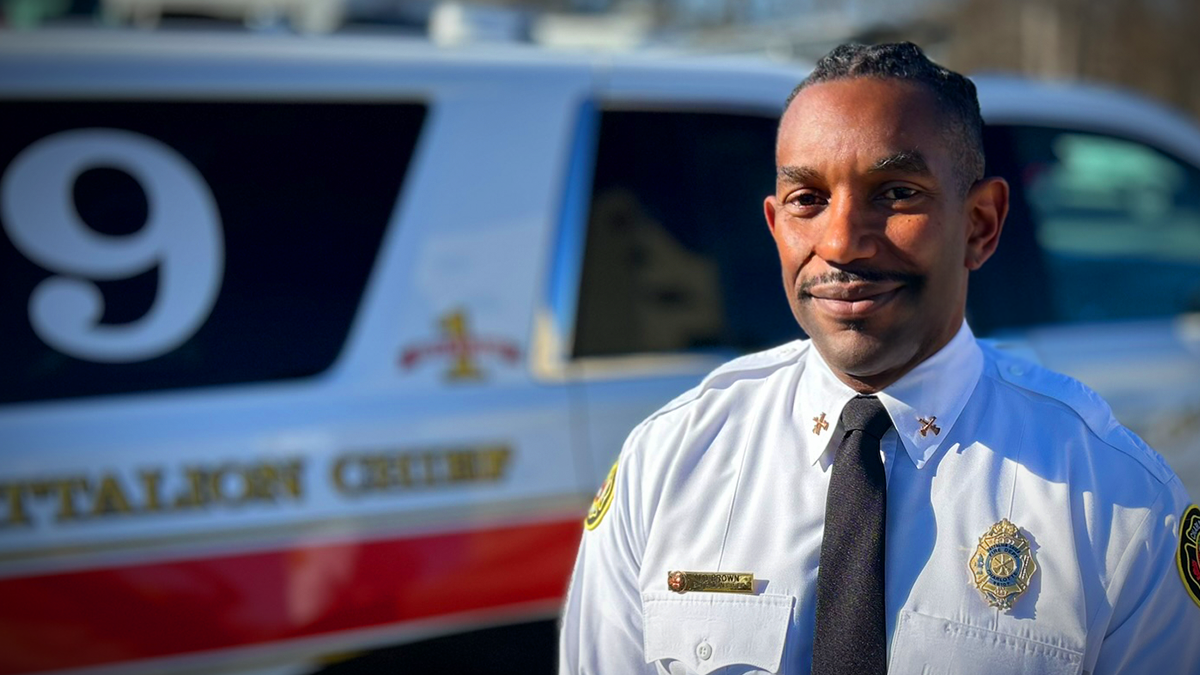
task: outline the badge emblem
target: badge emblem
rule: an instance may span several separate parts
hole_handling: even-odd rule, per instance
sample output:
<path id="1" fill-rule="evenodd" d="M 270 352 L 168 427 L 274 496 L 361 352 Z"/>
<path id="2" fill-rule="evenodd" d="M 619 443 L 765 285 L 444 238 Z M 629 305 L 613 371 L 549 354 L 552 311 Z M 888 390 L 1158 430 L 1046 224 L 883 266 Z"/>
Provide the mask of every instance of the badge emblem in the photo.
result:
<path id="1" fill-rule="evenodd" d="M 1180 540 L 1177 553 L 1177 565 L 1188 595 L 1200 606 L 1200 507 L 1191 504 L 1184 512 L 1180 520 Z"/>
<path id="2" fill-rule="evenodd" d="M 977 548 L 968 565 L 976 586 L 990 606 L 1006 611 L 1010 609 L 1021 594 L 1027 590 L 1031 579 L 1037 568 L 1028 540 L 1020 533 L 1019 528 L 1005 518 L 990 527 L 980 539 Z"/>
<path id="3" fill-rule="evenodd" d="M 597 492 L 588 511 L 585 521 L 586 530 L 594 530 L 600 523 L 612 503 L 615 485 L 615 479 L 618 465 L 615 461 L 607 477 Z"/>
<path id="4" fill-rule="evenodd" d="M 677 593 L 696 592 L 754 593 L 754 573 L 734 572 L 705 572 L 669 571 L 667 579 L 668 589 Z"/>
<path id="5" fill-rule="evenodd" d="M 686 574 L 681 571 L 673 571 L 668 573 L 668 586 L 669 590 L 679 593 L 685 592 L 687 586 L 686 581 Z"/>

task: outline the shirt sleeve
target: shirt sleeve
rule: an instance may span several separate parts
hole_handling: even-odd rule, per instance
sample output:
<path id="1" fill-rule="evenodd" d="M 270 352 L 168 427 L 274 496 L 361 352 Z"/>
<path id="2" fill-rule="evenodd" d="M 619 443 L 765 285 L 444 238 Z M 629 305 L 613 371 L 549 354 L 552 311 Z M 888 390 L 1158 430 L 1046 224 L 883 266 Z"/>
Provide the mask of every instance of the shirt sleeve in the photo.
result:
<path id="1" fill-rule="evenodd" d="M 592 526 L 585 529 L 568 592 L 561 623 L 559 658 L 559 675 L 619 675 L 657 672 L 655 666 L 645 663 L 642 624 L 642 605 L 639 580 L 642 553 L 645 540 L 639 505 L 640 490 L 636 446 L 640 427 L 631 434 L 615 468 L 611 502 L 598 521 L 591 516 Z M 596 499 L 601 503 L 604 491 L 603 487 Z"/>
<path id="2" fill-rule="evenodd" d="M 1110 590 L 1113 614 L 1100 650 L 1093 675 L 1200 672 L 1200 605 L 1192 598 L 1183 582 L 1177 560 L 1180 543 L 1180 518 L 1190 502 L 1178 478 L 1173 478 L 1141 527 L 1141 531 L 1126 550 L 1115 577 L 1121 580 L 1120 589 Z"/>

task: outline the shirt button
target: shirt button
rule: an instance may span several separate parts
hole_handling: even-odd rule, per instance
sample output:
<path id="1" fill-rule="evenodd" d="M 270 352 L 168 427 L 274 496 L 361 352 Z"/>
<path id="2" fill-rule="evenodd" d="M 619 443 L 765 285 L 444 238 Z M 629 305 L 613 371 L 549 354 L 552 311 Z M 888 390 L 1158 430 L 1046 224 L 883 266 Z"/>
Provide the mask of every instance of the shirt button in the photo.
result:
<path id="1" fill-rule="evenodd" d="M 697 655 L 702 660 L 706 660 L 710 658 L 712 654 L 712 648 L 710 644 L 706 642 L 701 642 L 697 648 Z"/>
<path id="2" fill-rule="evenodd" d="M 1017 376 L 1022 376 L 1026 370 L 1024 368 L 1018 365 L 1013 365 L 1009 367 L 1009 371 L 1012 375 Z"/>

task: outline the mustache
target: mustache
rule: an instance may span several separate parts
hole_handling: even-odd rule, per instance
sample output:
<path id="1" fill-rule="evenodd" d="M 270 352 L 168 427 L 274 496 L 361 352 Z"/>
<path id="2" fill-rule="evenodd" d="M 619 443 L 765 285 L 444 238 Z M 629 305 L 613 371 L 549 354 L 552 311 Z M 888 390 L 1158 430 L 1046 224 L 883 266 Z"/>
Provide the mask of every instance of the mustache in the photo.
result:
<path id="1" fill-rule="evenodd" d="M 823 284 L 848 284 L 856 282 L 872 283 L 889 282 L 898 282 L 919 291 L 925 285 L 925 276 L 893 270 L 879 270 L 864 268 L 853 269 L 847 268 L 830 271 L 802 281 L 798 288 L 798 293 L 803 296 L 811 295 L 810 290 L 815 286 Z"/>

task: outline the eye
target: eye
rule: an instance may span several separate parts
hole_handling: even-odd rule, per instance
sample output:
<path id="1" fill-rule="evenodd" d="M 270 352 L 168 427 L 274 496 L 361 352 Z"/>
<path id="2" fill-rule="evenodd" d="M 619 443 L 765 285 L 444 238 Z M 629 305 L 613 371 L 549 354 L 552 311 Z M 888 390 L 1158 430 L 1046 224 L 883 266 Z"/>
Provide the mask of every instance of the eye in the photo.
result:
<path id="1" fill-rule="evenodd" d="M 807 208 L 821 206 L 826 203 L 826 199 L 821 195 L 815 192 L 807 191 L 802 192 L 798 192 L 789 197 L 787 201 L 788 205 L 799 208 Z"/>
<path id="2" fill-rule="evenodd" d="M 915 197 L 920 193 L 917 190 L 909 187 L 898 186 L 887 189 L 882 195 L 885 199 L 893 201 L 901 201 Z"/>

